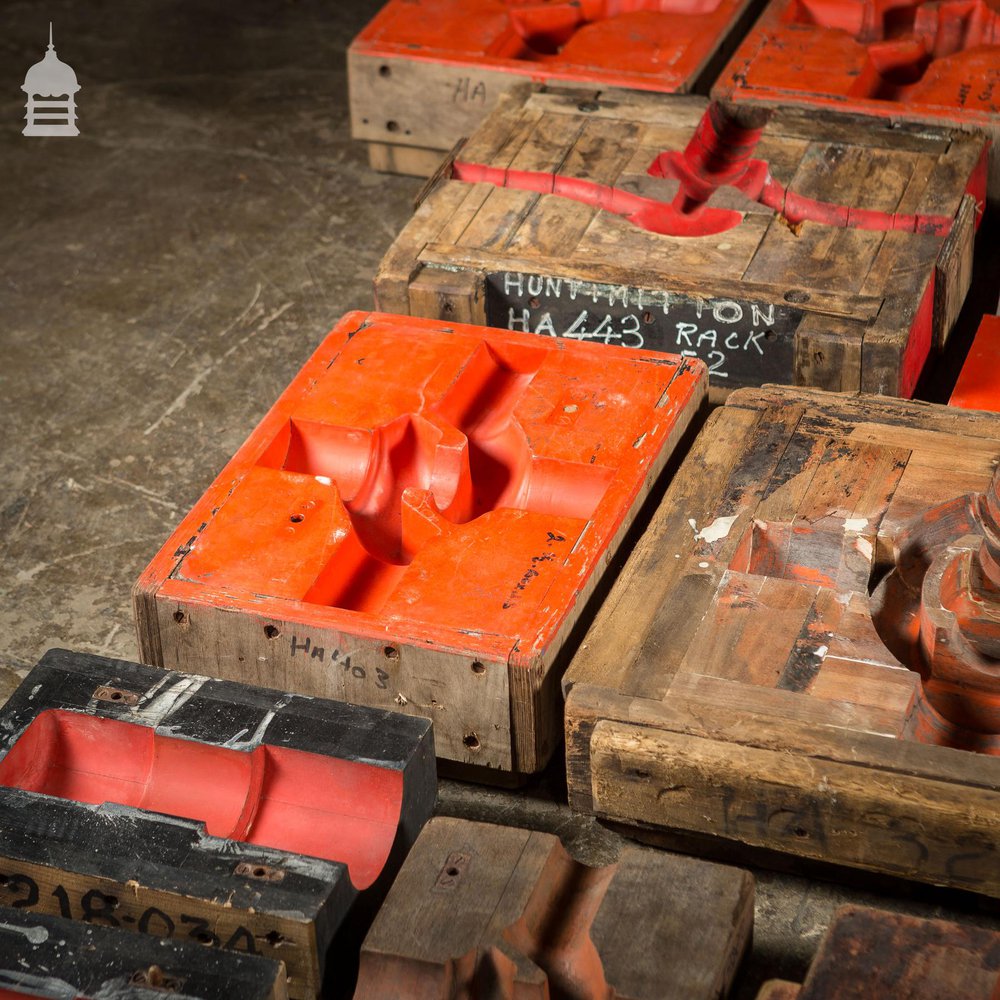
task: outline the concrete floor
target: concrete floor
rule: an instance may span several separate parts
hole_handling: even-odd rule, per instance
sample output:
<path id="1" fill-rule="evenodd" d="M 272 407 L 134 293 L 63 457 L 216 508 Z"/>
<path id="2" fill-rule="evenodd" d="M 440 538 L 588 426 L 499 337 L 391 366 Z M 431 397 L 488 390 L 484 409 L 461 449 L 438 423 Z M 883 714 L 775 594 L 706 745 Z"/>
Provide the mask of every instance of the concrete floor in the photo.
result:
<path id="1" fill-rule="evenodd" d="M 47 647 L 56 645 L 131 658 L 136 656 L 128 590 L 144 565 L 338 317 L 348 309 L 371 307 L 371 274 L 409 213 L 419 180 L 375 175 L 347 132 L 345 45 L 378 6 L 378 0 L 348 3 L 285 0 L 104 2 L 12 2 L 0 10 L 0 323 L 0 403 L 4 433 L 0 482 L 0 700 Z M 930 916 L 953 916 L 1000 928 L 994 907 L 971 897 L 897 885 L 873 889 L 758 871 L 756 940 L 735 995 L 750 998 L 767 975 L 801 977 L 836 904 L 863 901 Z M 546 829 L 561 834 L 582 859 L 600 860 L 613 853 L 617 835 L 566 810 L 556 773 L 518 794 L 443 782 L 441 811 Z M 23 73 L 43 52 L 50 18 L 59 56 L 77 71 L 80 137 L 74 139 L 22 139 Z"/>

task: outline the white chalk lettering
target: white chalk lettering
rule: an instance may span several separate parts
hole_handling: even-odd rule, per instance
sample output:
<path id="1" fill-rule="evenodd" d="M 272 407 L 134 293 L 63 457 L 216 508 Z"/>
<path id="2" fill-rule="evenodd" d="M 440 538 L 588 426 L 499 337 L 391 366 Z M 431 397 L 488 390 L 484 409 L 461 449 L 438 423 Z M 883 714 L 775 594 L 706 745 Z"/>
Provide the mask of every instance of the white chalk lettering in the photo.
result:
<path id="1" fill-rule="evenodd" d="M 708 355 L 707 361 L 709 364 L 709 372 L 710 376 L 714 375 L 723 378 L 729 378 L 728 374 L 720 369 L 725 363 L 726 357 L 724 353 L 713 349 Z"/>
<path id="2" fill-rule="evenodd" d="M 584 309 L 574 321 L 568 329 L 564 332 L 563 336 L 572 338 L 581 339 L 587 335 L 583 328 L 586 323 L 588 312 Z"/>
<path id="3" fill-rule="evenodd" d="M 697 325 L 692 323 L 678 322 L 676 325 L 677 332 L 676 345 L 686 344 L 689 347 L 693 346 L 690 339 L 691 335 L 697 333 L 698 329 Z"/>
<path id="4" fill-rule="evenodd" d="M 547 277 L 545 284 L 545 294 L 548 296 L 560 297 L 562 284 L 562 279 Z"/>
<path id="5" fill-rule="evenodd" d="M 765 307 L 766 311 L 762 311 L 761 307 L 755 304 L 751 304 L 752 324 L 754 327 L 765 326 L 773 326 L 775 322 L 774 309 L 774 304 L 770 303 Z"/>
<path id="6" fill-rule="evenodd" d="M 550 312 L 546 312 L 542 316 L 535 330 L 535 334 L 543 334 L 555 337 L 557 336 Z"/>
<path id="7" fill-rule="evenodd" d="M 529 296 L 537 296 L 543 293 L 544 282 L 542 276 L 528 275 L 527 288 Z"/>
<path id="8" fill-rule="evenodd" d="M 518 296 L 523 295 L 523 274 L 507 272 L 504 275 L 504 295 L 510 295 L 512 291 Z"/>
<path id="9" fill-rule="evenodd" d="M 739 334 L 736 330 L 728 334 L 723 345 L 729 350 L 734 350 L 739 349 Z"/>
<path id="10" fill-rule="evenodd" d="M 743 348 L 745 351 L 749 349 L 751 342 L 757 350 L 759 354 L 763 355 L 764 351 L 759 342 L 761 338 L 763 338 L 765 331 L 758 332 L 751 330 L 749 333 Z"/>
<path id="11" fill-rule="evenodd" d="M 743 309 L 739 303 L 729 300 L 724 300 L 714 304 L 712 310 L 714 318 L 717 322 L 732 325 L 739 322 L 743 317 Z"/>
<path id="12" fill-rule="evenodd" d="M 605 315 L 590 336 L 594 339 L 601 339 L 602 335 L 605 343 L 610 343 L 612 339 L 618 339 L 621 335 L 615 335 L 613 329 L 610 315 Z"/>
<path id="13" fill-rule="evenodd" d="M 699 349 L 704 343 L 714 348 L 717 342 L 717 331 L 713 329 L 702 332 L 699 336 L 696 345 Z"/>
<path id="14" fill-rule="evenodd" d="M 613 286 L 609 287 L 608 297 L 609 307 L 613 307 L 616 299 L 620 297 L 622 306 L 628 306 L 629 287 L 625 285 L 615 287 Z"/>
<path id="15" fill-rule="evenodd" d="M 570 297 L 571 301 L 574 301 L 582 286 L 582 282 L 572 279 L 569 281 Z"/>
<path id="16" fill-rule="evenodd" d="M 509 307 L 508 330 L 514 330 L 519 328 L 526 332 L 530 332 L 530 311 L 526 308 L 521 310 L 521 317 L 515 316 L 515 307 Z"/>

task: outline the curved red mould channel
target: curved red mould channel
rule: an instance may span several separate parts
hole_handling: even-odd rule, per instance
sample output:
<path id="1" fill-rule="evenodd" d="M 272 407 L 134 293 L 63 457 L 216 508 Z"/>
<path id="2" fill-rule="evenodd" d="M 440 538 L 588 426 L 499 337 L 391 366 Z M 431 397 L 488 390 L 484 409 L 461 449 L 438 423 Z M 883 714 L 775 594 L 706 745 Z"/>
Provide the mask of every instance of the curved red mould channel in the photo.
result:
<path id="1" fill-rule="evenodd" d="M 266 744 L 244 751 L 165 736 L 151 727 L 52 708 L 37 715 L 0 763 L 0 784 L 95 805 L 111 802 L 204 823 L 209 835 L 345 863 L 355 889 L 367 889 L 380 876 L 395 839 L 402 801 L 402 774 L 397 771 Z"/>

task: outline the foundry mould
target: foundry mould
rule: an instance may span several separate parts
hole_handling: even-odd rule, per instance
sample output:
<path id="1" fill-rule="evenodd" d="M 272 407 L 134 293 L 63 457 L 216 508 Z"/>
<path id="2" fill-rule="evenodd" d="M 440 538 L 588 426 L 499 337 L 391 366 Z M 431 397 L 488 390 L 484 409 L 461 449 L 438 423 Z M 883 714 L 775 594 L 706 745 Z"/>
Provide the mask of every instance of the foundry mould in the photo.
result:
<path id="1" fill-rule="evenodd" d="M 768 382 L 911 396 L 926 362 L 947 340 L 971 282 L 974 239 L 986 186 L 985 140 L 959 132 L 844 122 L 832 127 L 799 113 L 773 115 L 688 97 L 624 94 L 583 101 L 578 90 L 525 86 L 513 88 L 426 188 L 424 199 L 381 263 L 374 286 L 380 309 L 694 356 L 707 363 L 713 395 Z"/>
<path id="2" fill-rule="evenodd" d="M 876 116 L 898 122 L 919 122 L 982 130 L 996 142 L 1000 135 L 1000 10 L 988 0 L 908 0 L 772 0 L 719 77 L 712 95 L 755 104 L 810 107 L 815 110 Z M 1000 156 L 994 147 L 990 186 L 990 202 L 1000 197 Z"/>
<path id="3" fill-rule="evenodd" d="M 150 661 L 433 717 L 439 757 L 506 771 L 532 772 L 543 765 L 561 738 L 558 693 L 559 658 L 600 577 L 668 457 L 705 395 L 705 368 L 682 359 L 401 317 L 355 313 L 339 323 L 147 569 L 135 589 L 141 655 Z"/>
<path id="4" fill-rule="evenodd" d="M 744 25 L 760 5 L 756 0 L 509 0 L 390 0 L 349 46 L 348 61 L 352 136 L 368 142 L 374 168 L 429 175 L 458 139 L 471 133 L 509 85 L 534 81 L 592 84 L 591 91 L 627 88 L 660 92 L 687 92 L 700 78 L 712 79 Z"/>
<path id="5" fill-rule="evenodd" d="M 713 1000 L 727 993 L 752 933 L 754 886 L 748 872 L 626 844 L 615 862 L 599 868 L 575 862 L 552 834 L 448 818 L 434 818 L 426 826 L 366 938 L 362 951 L 356 1000 L 395 1000 L 399 998 L 563 997 L 578 1000 Z"/>
<path id="6" fill-rule="evenodd" d="M 847 906 L 837 909 L 802 985 L 784 981 L 765 982 L 756 1000 L 856 1000 L 860 997 L 906 997 L 910 1000 L 995 1000 L 1000 990 L 1000 969 L 996 957 L 1000 949 L 1000 932 L 943 920 L 930 920 L 861 906 Z"/>
<path id="7" fill-rule="evenodd" d="M 949 405 L 970 409 L 1000 412 L 1000 316 L 987 316 L 983 317 L 965 361 L 949 401 Z"/>
<path id="8" fill-rule="evenodd" d="M 0 903 L 81 919 L 112 908 L 121 926 L 284 960 L 292 997 L 313 997 L 319 988 L 328 949 L 349 916 L 354 926 L 369 919 L 434 804 L 436 783 L 431 725 L 425 720 L 99 657 L 57 650 L 47 653 L 0 711 L 0 861 L 6 877 L 0 885 Z M 63 891 L 38 891 L 53 882 Z"/>
<path id="9" fill-rule="evenodd" d="M 997 504 L 995 470 L 1000 451 L 1000 417 L 927 404 L 769 387 L 740 391 L 711 416 L 672 482 L 663 503 L 582 644 L 565 678 L 568 776 L 571 803 L 580 811 L 685 836 L 706 837 L 1000 895 L 997 829 L 1000 801 L 997 627 Z M 624 656 L 620 636 L 634 637 Z"/>
<path id="10" fill-rule="evenodd" d="M 152 997 L 173 996 L 190 1000 L 287 1000 L 285 969 L 279 961 L 212 949 L 194 941 L 184 942 L 153 935 L 136 935 L 102 923 L 89 924 L 0 905 L 0 1000 L 20 1000 L 25 997 L 41 1000 L 148 1000 Z"/>

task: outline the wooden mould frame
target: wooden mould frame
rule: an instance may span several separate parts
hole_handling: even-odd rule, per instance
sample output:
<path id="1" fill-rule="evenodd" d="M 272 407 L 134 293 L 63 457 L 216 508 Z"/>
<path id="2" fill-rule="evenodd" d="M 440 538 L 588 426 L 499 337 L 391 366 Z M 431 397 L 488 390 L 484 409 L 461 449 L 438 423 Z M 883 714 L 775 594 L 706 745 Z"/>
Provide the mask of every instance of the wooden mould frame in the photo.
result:
<path id="1" fill-rule="evenodd" d="M 436 781 L 431 724 L 425 719 L 292 695 L 85 654 L 52 649 L 40 661 L 0 711 L 0 903 L 63 916 L 102 914 L 120 926 L 263 955 L 286 963 L 290 996 L 304 999 L 318 993 L 329 951 L 344 926 L 349 937 L 370 919 L 435 803 Z"/>
<path id="2" fill-rule="evenodd" d="M 280 961 L 230 952 L 209 951 L 202 944 L 146 935 L 139 936 L 102 924 L 88 924 L 36 912 L 0 906 L 0 1000 L 21 1000 L 26 997 L 42 1000 L 103 1000 L 112 996 L 117 1000 L 146 1000 L 154 996 L 176 996 L 189 1000 L 287 1000 L 285 969 Z"/>
<path id="3" fill-rule="evenodd" d="M 843 114 L 896 123 L 915 123 L 983 132 L 992 139 L 989 198 L 994 209 L 1000 200 L 1000 12 L 987 0 L 967 2 L 912 0 L 908 3 L 846 0 L 771 0 L 711 89 L 716 98 L 773 107 L 800 107 L 830 121 Z"/>
<path id="4" fill-rule="evenodd" d="M 626 844 L 615 861 L 602 867 L 589 867 L 573 860 L 553 834 L 450 818 L 434 818 L 426 825 L 366 939 L 362 950 L 357 997 L 366 1000 L 395 1000 L 400 997 L 569 996 L 583 1000 L 714 1000 L 727 995 L 752 936 L 755 882 L 749 872 Z M 502 991 L 481 989 L 485 983 L 502 985 Z M 441 983 L 454 983 L 453 992 L 446 992 Z"/>
<path id="5" fill-rule="evenodd" d="M 573 808 L 654 831 L 726 841 L 1000 896 L 1000 758 L 913 739 L 923 700 L 920 675 L 903 667 L 883 644 L 869 611 L 868 585 L 894 558 L 894 538 L 929 507 L 987 487 L 1000 454 L 1000 417 L 927 404 L 772 387 L 737 392 L 710 417 L 565 675 L 568 785 Z M 769 561 L 766 546 L 750 545 L 770 536 L 777 545 Z"/>
<path id="6" fill-rule="evenodd" d="M 605 90 L 624 88 L 681 94 L 713 80 L 761 5 L 759 0 L 686 0 L 662 5 L 663 11 L 647 0 L 614 0 L 615 16 L 607 18 L 607 0 L 529 3 L 500 0 L 390 0 L 350 45 L 347 58 L 352 137 L 368 142 L 370 162 L 375 169 L 428 176 L 437 168 L 443 154 L 475 129 L 509 86 L 530 81 L 587 85 Z"/>
<path id="7" fill-rule="evenodd" d="M 995 957 L 1000 947 L 1000 932 L 950 921 L 922 919 L 898 913 L 851 905 L 837 908 L 802 985 L 777 979 L 764 983 L 756 1000 L 854 1000 L 861 996 L 906 997 L 910 1000 L 995 1000 L 1000 984 L 1000 969 Z"/>
<path id="8" fill-rule="evenodd" d="M 745 213 L 738 226 L 712 236 L 668 236 L 648 231 L 596 206 L 541 192 L 452 179 L 448 164 L 425 188 L 421 205 L 385 256 L 374 281 L 378 307 L 396 312 L 695 354 L 708 364 L 713 398 L 722 398 L 729 388 L 772 382 L 909 397 L 927 360 L 946 342 L 971 283 L 974 237 L 985 188 L 985 140 L 945 130 L 895 128 L 846 118 L 822 125 L 799 111 L 772 117 L 754 154 L 767 162 L 775 179 L 801 195 L 870 210 L 937 214 L 954 219 L 949 233 L 848 229 L 807 221 L 795 226 L 731 188 L 719 188 L 708 205 Z M 670 202 L 678 182 L 646 174 L 662 150 L 684 150 L 707 105 L 701 98 L 634 94 L 608 95 L 522 85 L 511 90 L 457 154 L 461 162 L 498 168 L 513 177 L 532 172 L 591 182 Z"/>
<path id="9" fill-rule="evenodd" d="M 537 337 L 389 315 L 353 313 L 341 320 L 147 568 L 133 590 L 141 657 L 151 662 L 434 718 L 436 751 L 442 759 L 509 774 L 539 771 L 562 740 L 559 683 L 579 621 L 589 621 L 591 596 L 671 453 L 705 400 L 705 367 L 678 357 L 543 340 Z"/>

